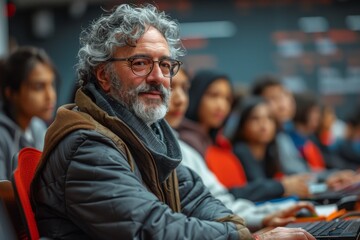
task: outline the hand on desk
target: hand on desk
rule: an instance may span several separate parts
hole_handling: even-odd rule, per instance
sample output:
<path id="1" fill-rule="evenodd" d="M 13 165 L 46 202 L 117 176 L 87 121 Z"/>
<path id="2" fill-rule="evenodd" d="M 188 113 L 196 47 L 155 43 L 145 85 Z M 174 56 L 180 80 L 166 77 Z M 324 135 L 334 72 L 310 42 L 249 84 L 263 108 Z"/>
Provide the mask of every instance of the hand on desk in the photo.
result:
<path id="1" fill-rule="evenodd" d="M 307 202 L 300 202 L 290 207 L 276 212 L 265 217 L 263 221 L 263 226 L 266 227 L 273 227 L 284 226 L 296 220 L 295 216 L 299 211 L 300 210 L 304 208 L 308 210 L 315 215 L 316 215 L 315 209 L 313 205 L 311 203 Z"/>
<path id="2" fill-rule="evenodd" d="M 329 188 L 335 190 L 340 189 L 342 188 L 358 181 L 360 181 L 360 174 L 352 170 L 342 170 L 334 173 L 330 176 L 328 178 L 326 181 L 327 184 Z"/>
<path id="3" fill-rule="evenodd" d="M 309 191 L 308 182 L 314 177 L 310 174 L 295 174 L 297 175 L 286 176 L 281 179 L 281 182 L 284 188 L 284 196 L 290 196 L 295 195 L 301 198 L 307 198 L 311 195 Z"/>
<path id="4" fill-rule="evenodd" d="M 257 235 L 255 235 L 255 239 L 258 240 L 316 240 L 313 236 L 304 230 L 299 228 L 290 228 L 278 227 L 270 231 Z"/>

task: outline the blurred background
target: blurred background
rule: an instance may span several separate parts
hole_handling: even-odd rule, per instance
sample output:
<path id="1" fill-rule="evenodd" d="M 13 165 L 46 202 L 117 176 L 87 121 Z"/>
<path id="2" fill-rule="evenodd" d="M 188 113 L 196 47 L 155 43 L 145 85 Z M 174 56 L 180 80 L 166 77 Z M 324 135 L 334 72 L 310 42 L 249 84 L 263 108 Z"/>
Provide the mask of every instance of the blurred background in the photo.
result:
<path id="1" fill-rule="evenodd" d="M 188 54 L 182 59 L 190 73 L 203 68 L 216 68 L 228 73 L 238 90 L 244 91 L 257 76 L 269 73 L 278 75 L 286 86 L 295 93 L 311 89 L 324 101 L 333 106 L 340 117 L 360 102 L 360 0 L 209 0 L 205 1 L 195 0 L 180 0 L 166 1 L 148 1 L 178 20 L 181 25 L 181 35 Z M 0 0 L 1 15 L 0 20 L 0 57 L 5 55 L 17 45 L 32 45 L 44 48 L 54 61 L 59 72 L 61 82 L 58 91 L 58 105 L 70 101 L 73 86 L 77 80 L 74 66 L 77 62 L 77 54 L 79 47 L 79 35 L 82 29 L 88 26 L 90 22 L 117 4 L 126 3 L 142 4 L 147 1 L 73 0 Z"/>

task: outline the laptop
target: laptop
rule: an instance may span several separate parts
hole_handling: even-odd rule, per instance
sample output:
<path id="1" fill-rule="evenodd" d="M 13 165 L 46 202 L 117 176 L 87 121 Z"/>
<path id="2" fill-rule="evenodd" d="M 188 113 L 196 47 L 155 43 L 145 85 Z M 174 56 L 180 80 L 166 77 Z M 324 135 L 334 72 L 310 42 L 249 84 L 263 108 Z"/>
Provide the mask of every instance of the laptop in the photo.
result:
<path id="1" fill-rule="evenodd" d="M 289 224 L 285 227 L 294 228 L 303 228 L 311 234 L 318 240 L 334 240 L 332 239 L 341 240 L 360 240 L 360 233 L 359 235 L 360 227 L 360 219 L 345 220 L 337 219 L 332 221 L 325 221 L 307 222 L 293 223 Z"/>
<path id="2" fill-rule="evenodd" d="M 309 199 L 308 200 L 314 201 L 321 204 L 330 204 L 335 203 L 345 196 L 354 195 L 360 195 L 360 182 L 356 182 L 356 183 L 350 185 L 336 191 L 326 191 L 315 194 Z"/>

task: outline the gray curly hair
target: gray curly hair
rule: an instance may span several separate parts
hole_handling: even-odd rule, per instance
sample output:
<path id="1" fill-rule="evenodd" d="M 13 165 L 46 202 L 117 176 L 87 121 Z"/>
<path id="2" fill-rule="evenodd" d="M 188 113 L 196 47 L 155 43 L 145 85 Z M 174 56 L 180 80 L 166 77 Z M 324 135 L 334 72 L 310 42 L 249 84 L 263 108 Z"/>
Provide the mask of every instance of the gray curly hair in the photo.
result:
<path id="1" fill-rule="evenodd" d="M 117 7 L 109 14 L 101 17 L 93 22 L 87 29 L 83 30 L 80 36 L 80 41 L 81 47 L 78 53 L 79 61 L 77 65 L 77 72 L 80 85 L 84 85 L 94 79 L 93 70 L 99 65 L 107 61 L 112 57 L 116 47 L 121 47 L 126 45 L 131 46 L 135 46 L 137 41 L 145 32 L 148 27 L 152 26 L 161 32 L 167 41 L 170 49 L 171 57 L 178 58 L 185 55 L 185 51 L 180 40 L 179 26 L 176 21 L 172 20 L 163 12 L 159 12 L 156 7 L 150 4 L 140 7 L 134 7 L 127 4 L 122 4 Z"/>

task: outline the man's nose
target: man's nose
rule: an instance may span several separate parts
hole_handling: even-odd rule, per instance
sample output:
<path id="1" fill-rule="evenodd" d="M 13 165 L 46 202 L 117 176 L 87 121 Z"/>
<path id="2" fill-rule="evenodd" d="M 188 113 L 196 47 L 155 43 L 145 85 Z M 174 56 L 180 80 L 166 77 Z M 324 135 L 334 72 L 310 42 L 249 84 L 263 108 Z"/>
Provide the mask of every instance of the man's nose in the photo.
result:
<path id="1" fill-rule="evenodd" d="M 151 71 L 147 77 L 147 81 L 152 82 L 163 83 L 161 82 L 165 81 L 165 78 L 163 74 L 159 65 L 159 61 L 154 61 L 153 67 Z"/>

